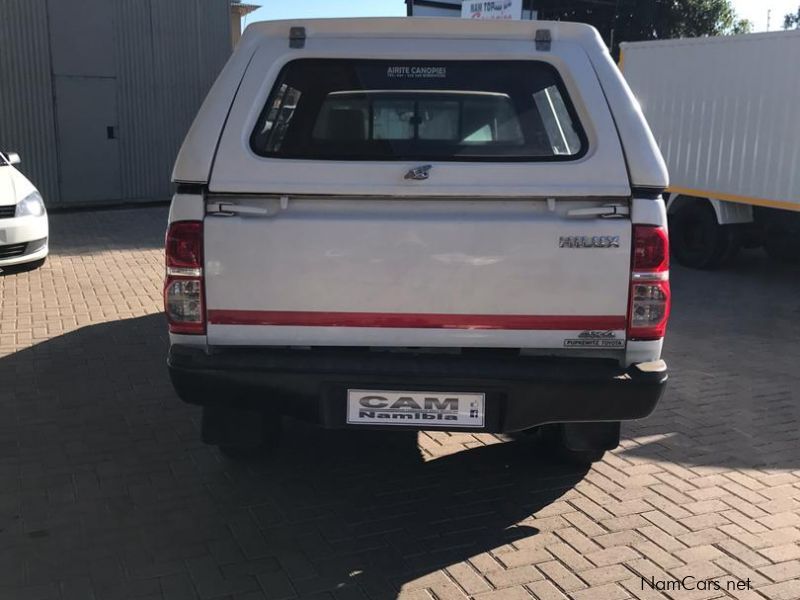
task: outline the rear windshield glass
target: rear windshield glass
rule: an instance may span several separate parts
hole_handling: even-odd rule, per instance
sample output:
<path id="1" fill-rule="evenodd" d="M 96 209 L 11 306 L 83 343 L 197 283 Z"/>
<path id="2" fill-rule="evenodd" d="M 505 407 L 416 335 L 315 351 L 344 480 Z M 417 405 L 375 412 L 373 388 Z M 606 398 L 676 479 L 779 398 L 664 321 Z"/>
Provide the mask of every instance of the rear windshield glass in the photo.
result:
<path id="1" fill-rule="evenodd" d="M 584 155 L 587 141 L 556 69 L 539 61 L 447 61 L 441 62 L 321 59 L 302 59 L 289 63 L 282 69 L 250 140 L 253 150 L 259 155 L 273 157 L 339 160 L 570 160 Z"/>

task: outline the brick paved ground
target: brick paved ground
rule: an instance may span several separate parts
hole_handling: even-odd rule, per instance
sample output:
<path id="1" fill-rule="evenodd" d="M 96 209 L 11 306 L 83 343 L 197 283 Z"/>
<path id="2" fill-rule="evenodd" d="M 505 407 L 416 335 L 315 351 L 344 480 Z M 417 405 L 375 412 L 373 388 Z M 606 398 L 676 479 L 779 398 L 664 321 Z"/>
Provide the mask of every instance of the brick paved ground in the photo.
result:
<path id="1" fill-rule="evenodd" d="M 504 442 L 490 436 L 397 433 L 391 436 L 322 431 L 292 423 L 282 447 L 272 458 L 250 465 L 232 464 L 199 442 L 197 410 L 180 404 L 169 387 L 164 364 L 166 340 L 160 306 L 161 246 L 165 208 L 55 215 L 52 220 L 53 254 L 43 269 L 0 277 L 0 599 L 220 598 L 354 600 L 364 598 L 448 599 L 530 599 L 717 598 L 788 600 L 800 598 L 800 371 L 797 366 L 800 313 L 800 269 L 772 264 L 756 251 L 746 254 L 733 269 L 713 274 L 674 269 L 675 310 L 666 355 L 674 374 L 667 396 L 651 419 L 626 426 L 623 446 L 587 473 L 564 467 L 538 455 L 529 442 Z M 641 576 L 664 580 L 687 575 L 752 581 L 753 591 L 670 591 L 666 595 L 641 586 Z"/>

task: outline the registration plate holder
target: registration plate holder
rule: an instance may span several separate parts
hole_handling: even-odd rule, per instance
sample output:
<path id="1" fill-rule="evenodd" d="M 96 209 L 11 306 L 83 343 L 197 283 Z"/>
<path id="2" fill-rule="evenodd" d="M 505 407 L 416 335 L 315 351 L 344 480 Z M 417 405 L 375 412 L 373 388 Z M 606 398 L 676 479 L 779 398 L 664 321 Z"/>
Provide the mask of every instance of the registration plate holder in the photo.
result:
<path id="1" fill-rule="evenodd" d="M 347 409 L 346 413 L 347 423 L 351 425 L 446 428 L 481 428 L 485 427 L 486 394 L 482 392 L 457 392 L 363 389 L 348 388 L 346 396 Z"/>

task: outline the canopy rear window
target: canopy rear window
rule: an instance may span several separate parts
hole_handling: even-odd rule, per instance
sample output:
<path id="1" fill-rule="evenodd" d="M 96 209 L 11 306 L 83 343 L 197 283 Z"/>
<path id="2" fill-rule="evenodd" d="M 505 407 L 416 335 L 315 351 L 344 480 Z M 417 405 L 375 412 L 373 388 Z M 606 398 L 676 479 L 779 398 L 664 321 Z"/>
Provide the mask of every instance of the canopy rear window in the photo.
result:
<path id="1" fill-rule="evenodd" d="M 252 150 L 265 157 L 339 160 L 523 160 L 537 161 L 570 160 L 584 155 L 587 141 L 560 77 L 554 67 L 539 61 L 399 61 L 324 59 L 302 59 L 288 63 L 281 72 L 251 137 Z"/>

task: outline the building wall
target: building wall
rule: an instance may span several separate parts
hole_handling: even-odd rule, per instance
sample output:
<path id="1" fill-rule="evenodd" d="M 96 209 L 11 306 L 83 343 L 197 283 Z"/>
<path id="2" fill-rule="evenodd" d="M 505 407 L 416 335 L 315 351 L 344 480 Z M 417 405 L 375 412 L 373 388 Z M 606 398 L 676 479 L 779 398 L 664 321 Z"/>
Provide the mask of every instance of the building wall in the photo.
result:
<path id="1" fill-rule="evenodd" d="M 45 196 L 51 198 L 58 195 L 58 167 L 53 96 L 48 35 L 47 0 L 0 0 L 3 15 L 0 19 L 0 39 L 2 43 L 0 50 L 0 150 L 19 152 L 23 160 L 21 168 L 34 181 Z"/>
<path id="2" fill-rule="evenodd" d="M 171 192 L 170 175 L 175 156 L 201 102 L 231 52 L 230 0 L 9 0 L 0 0 L 4 14 L 0 22 L 0 39 L 9 40 L 0 54 L 0 147 L 21 152 L 23 169 L 41 189 L 49 206 L 60 206 L 143 201 L 168 198 Z"/>

